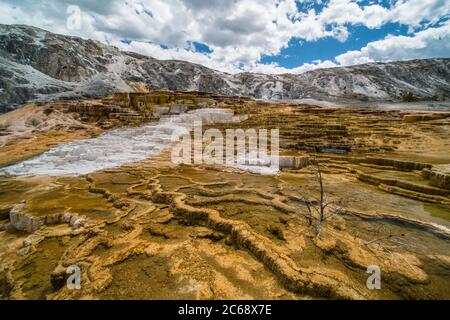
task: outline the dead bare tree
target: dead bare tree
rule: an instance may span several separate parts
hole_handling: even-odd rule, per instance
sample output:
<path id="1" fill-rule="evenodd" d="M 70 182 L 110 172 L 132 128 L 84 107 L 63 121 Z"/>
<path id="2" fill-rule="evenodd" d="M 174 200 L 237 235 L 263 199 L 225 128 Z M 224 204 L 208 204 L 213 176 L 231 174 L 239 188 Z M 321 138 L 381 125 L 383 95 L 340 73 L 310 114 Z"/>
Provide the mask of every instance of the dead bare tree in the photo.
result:
<path id="1" fill-rule="evenodd" d="M 315 232 L 316 238 L 320 234 L 323 222 L 336 215 L 341 214 L 343 209 L 338 206 L 342 205 L 342 200 L 335 200 L 331 201 L 325 191 L 324 186 L 322 173 L 319 162 L 316 160 L 314 160 L 315 176 L 317 181 L 319 185 L 319 198 L 313 198 L 313 200 L 308 200 L 305 196 L 301 196 L 303 205 L 307 208 L 307 213 L 303 214 L 307 219 L 310 225 L 314 225 Z M 337 206 L 334 208 L 330 208 L 330 206 Z"/>
<path id="2" fill-rule="evenodd" d="M 370 248 L 370 245 L 377 246 L 384 252 L 390 255 L 394 260 L 398 260 L 399 264 L 402 261 L 414 270 L 414 267 L 410 263 L 400 252 L 395 252 L 401 249 L 409 251 L 412 248 L 419 248 L 423 251 L 425 248 L 416 244 L 412 244 L 407 238 L 408 234 L 402 233 L 395 233 L 390 230 L 383 230 L 385 229 L 382 225 L 376 230 L 377 237 L 371 240 L 366 242 L 361 245 L 365 247 L 375 255 L 377 253 Z"/>

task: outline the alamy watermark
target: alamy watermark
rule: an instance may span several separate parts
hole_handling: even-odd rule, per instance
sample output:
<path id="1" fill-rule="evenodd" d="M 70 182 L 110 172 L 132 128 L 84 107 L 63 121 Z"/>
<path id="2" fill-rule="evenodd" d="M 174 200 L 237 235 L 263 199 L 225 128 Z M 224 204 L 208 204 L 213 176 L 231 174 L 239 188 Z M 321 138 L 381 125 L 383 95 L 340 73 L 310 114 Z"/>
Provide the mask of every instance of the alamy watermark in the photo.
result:
<path id="1" fill-rule="evenodd" d="M 81 28 L 82 15 L 80 7 L 76 5 L 69 5 L 66 10 L 66 12 L 68 15 L 68 17 L 66 21 L 66 26 L 68 30 L 80 30 Z"/>
<path id="2" fill-rule="evenodd" d="M 73 290 L 80 290 L 81 288 L 81 270 L 79 266 L 75 265 L 71 265 L 66 269 L 66 273 L 70 275 L 67 280 L 66 284 L 68 289 Z"/>
<path id="3" fill-rule="evenodd" d="M 172 135 L 172 142 L 176 144 L 172 149 L 171 159 L 175 164 L 216 165 L 238 166 L 242 165 L 257 166 L 265 166 L 275 170 L 279 170 L 279 129 L 270 129 L 270 140 L 269 137 L 269 130 L 265 129 L 226 129 L 224 136 L 221 130 L 215 128 L 211 128 L 203 132 L 202 121 L 194 121 L 193 138 L 190 130 L 186 129 L 182 132 L 177 132 Z M 270 141 L 270 153 L 268 146 Z"/>
<path id="4" fill-rule="evenodd" d="M 367 268 L 367 273 L 371 274 L 370 275 L 366 281 L 366 285 L 369 290 L 380 290 L 381 288 L 381 270 L 379 266 L 375 265 L 372 265 Z"/>

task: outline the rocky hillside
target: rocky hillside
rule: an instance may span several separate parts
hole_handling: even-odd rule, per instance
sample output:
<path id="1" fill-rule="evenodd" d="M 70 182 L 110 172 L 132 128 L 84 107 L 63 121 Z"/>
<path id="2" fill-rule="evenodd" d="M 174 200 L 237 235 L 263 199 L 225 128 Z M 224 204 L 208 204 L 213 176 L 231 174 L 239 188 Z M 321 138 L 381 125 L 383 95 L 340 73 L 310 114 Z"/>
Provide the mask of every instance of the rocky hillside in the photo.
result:
<path id="1" fill-rule="evenodd" d="M 0 111 L 5 111 L 32 100 L 93 97 L 100 97 L 116 91 L 132 91 L 134 87 L 131 83 L 141 83 L 150 88 L 158 89 L 207 91 L 228 95 L 242 95 L 265 99 L 300 99 L 307 98 L 327 100 L 354 99 L 368 101 L 396 100 L 405 92 L 411 92 L 419 98 L 450 98 L 450 59 L 434 59 L 387 63 L 374 63 L 357 66 L 316 70 L 299 75 L 288 74 L 280 75 L 271 75 L 244 73 L 233 75 L 213 70 L 200 65 L 182 61 L 163 61 L 133 53 L 120 51 L 116 48 L 94 41 L 54 34 L 37 28 L 20 25 L 0 25 Z"/>

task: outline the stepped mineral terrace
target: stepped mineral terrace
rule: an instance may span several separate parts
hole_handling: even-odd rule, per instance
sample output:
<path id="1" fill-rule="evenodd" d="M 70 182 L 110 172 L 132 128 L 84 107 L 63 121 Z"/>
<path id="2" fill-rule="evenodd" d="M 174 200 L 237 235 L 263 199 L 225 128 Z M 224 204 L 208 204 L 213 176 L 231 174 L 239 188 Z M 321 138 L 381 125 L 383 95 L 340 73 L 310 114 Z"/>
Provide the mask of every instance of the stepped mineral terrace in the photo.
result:
<path id="1" fill-rule="evenodd" d="M 324 298 L 367 299 L 450 299 L 450 113 L 444 112 L 325 107 L 285 103 L 270 103 L 243 98 L 192 92 L 153 91 L 133 94 L 119 94 L 100 100 L 66 101 L 32 104 L 0 116 L 0 232 L 0 295 L 2 299 L 229 299 L 301 299 Z M 223 131 L 229 128 L 280 129 L 280 172 L 272 175 L 255 174 L 231 167 L 212 165 L 177 165 L 170 161 L 169 134 L 178 128 L 190 128 L 192 118 L 205 117 L 211 120 L 202 130 L 213 127 Z M 313 164 L 319 162 L 327 197 L 340 203 L 338 213 L 324 223 L 318 237 L 306 217 L 306 202 L 313 203 L 319 192 Z M 378 265 L 382 273 L 382 290 L 369 290 L 366 285 L 367 266 Z M 82 281 L 81 290 L 70 290 L 65 286 L 67 266 L 80 266 Z"/>

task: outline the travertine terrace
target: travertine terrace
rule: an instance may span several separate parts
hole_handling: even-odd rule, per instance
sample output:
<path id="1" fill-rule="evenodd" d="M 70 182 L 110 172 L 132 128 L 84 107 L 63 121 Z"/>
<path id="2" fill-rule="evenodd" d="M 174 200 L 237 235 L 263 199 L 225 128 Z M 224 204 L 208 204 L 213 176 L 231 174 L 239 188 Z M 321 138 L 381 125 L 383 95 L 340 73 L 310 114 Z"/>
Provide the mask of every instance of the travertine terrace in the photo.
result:
<path id="1" fill-rule="evenodd" d="M 107 130 L 134 127 L 156 122 L 161 118 L 205 107 L 231 109 L 244 120 L 237 123 L 215 124 L 215 128 L 280 128 L 281 170 L 276 176 L 257 175 L 227 167 L 176 165 L 170 161 L 170 149 L 145 160 L 79 176 L 28 176 L 3 174 L 0 178 L 0 294 L 2 299 L 237 299 L 301 299 L 324 298 L 363 299 L 449 299 L 450 283 L 450 113 L 391 111 L 369 108 L 322 107 L 284 103 L 280 104 L 201 93 L 154 91 L 131 94 L 119 94 L 100 100 L 50 102 L 27 106 L 31 111 L 48 110 L 24 126 L 27 130 L 17 132 L 10 114 L 1 116 L 3 144 L 0 156 L 2 166 L 10 165 L 43 153 L 56 144 L 98 136 Z M 322 231 L 317 238 L 304 215 L 304 201 L 316 197 L 318 191 L 311 164 L 318 162 L 322 168 L 326 192 L 331 198 L 343 200 L 341 213 L 324 222 Z M 81 290 L 69 290 L 65 285 L 66 267 L 78 265 L 83 273 Z M 366 286 L 367 266 L 381 266 L 383 290 L 369 290 Z M 60 122 L 60 114 L 71 122 Z"/>

